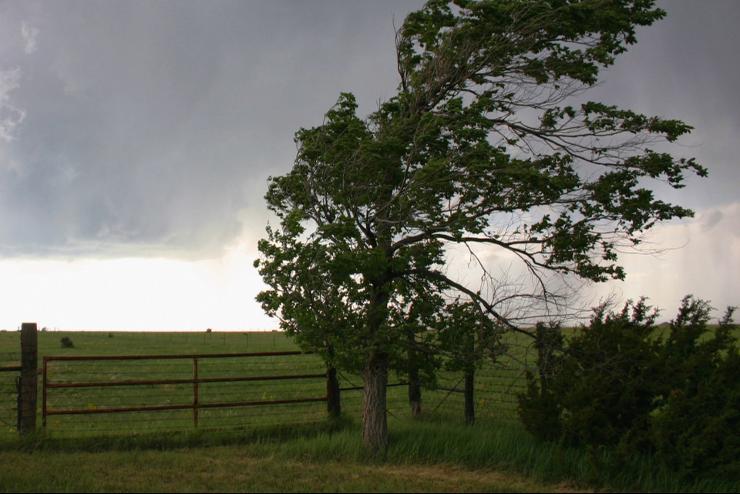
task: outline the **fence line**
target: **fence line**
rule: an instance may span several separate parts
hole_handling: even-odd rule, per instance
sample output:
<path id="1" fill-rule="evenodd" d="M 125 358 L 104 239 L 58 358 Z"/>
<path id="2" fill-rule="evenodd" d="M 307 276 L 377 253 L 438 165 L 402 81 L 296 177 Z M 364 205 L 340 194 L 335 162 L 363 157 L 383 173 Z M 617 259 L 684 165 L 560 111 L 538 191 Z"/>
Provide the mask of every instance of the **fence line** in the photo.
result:
<path id="1" fill-rule="evenodd" d="M 193 426 L 198 427 L 200 410 L 300 404 L 327 401 L 327 395 L 290 398 L 250 400 L 239 399 L 230 401 L 207 402 L 202 400 L 201 385 L 224 383 L 249 383 L 275 381 L 287 381 L 327 379 L 327 372 L 315 373 L 268 375 L 233 375 L 206 377 L 199 375 L 199 364 L 206 360 L 290 357 L 313 354 L 297 351 L 287 352 L 264 352 L 168 355 L 116 355 L 94 356 L 43 356 L 42 420 L 43 426 L 47 427 L 47 417 L 57 415 L 81 415 L 192 410 Z M 103 381 L 86 381 L 52 380 L 50 374 L 54 367 L 53 363 L 58 362 L 67 364 L 74 363 L 163 361 L 164 360 L 192 361 L 192 376 L 187 378 L 145 379 L 123 379 Z M 192 385 L 192 400 L 174 403 L 118 406 L 101 406 L 95 403 L 90 406 L 52 407 L 49 404 L 51 390 L 67 390 L 97 388 L 103 390 L 115 387 L 133 388 L 139 386 L 178 386 L 180 385 Z M 55 369 L 58 374 L 70 369 Z"/>
<path id="2" fill-rule="evenodd" d="M 320 359 L 301 351 L 274 351 L 223 353 L 229 346 L 216 346 L 214 354 L 192 353 L 201 349 L 201 345 L 163 345 L 147 347 L 132 337 L 118 344 L 119 332 L 114 336 L 102 334 L 89 339 L 94 342 L 115 342 L 117 348 L 136 348 L 153 353 L 144 355 L 54 356 L 42 357 L 44 381 L 39 384 L 40 422 L 55 432 L 80 433 L 191 430 L 194 426 L 202 430 L 221 429 L 266 424 L 305 423 L 309 420 L 321 421 L 342 407 L 349 416 L 359 416 L 362 404 L 362 386 L 358 375 L 335 374 L 333 385 Z M 512 355 L 506 355 L 476 371 L 474 392 L 476 417 L 517 418 L 517 395 L 526 389 L 525 371 L 528 347 L 511 345 Z M 462 387 L 462 373 L 442 370 L 438 373 L 436 385 L 423 387 L 424 413 L 455 421 L 464 417 L 466 391 Z M 20 419 L 25 409 L 17 398 L 24 394 L 13 378 L 24 368 L 14 364 L 19 354 L 14 351 L 13 358 L 0 356 L 0 379 L 6 376 L 10 379 L 0 381 L 0 425 L 6 433 L 22 429 Z M 404 376 L 394 377 L 389 374 L 387 408 L 391 417 L 409 416 L 410 405 Z M 273 333 L 273 349 L 296 347 L 278 333 Z M 247 334 L 228 334 L 231 347 L 238 348 Z M 182 354 L 161 354 L 171 347 L 182 350 Z M 31 374 L 35 372 L 27 372 L 26 390 L 31 390 Z M 220 340 L 220 334 L 206 334 L 204 338 Z M 114 349 L 101 344 L 104 353 Z M 270 349 L 258 344 L 254 350 Z M 29 353 L 24 360 L 28 363 L 32 360 Z"/>

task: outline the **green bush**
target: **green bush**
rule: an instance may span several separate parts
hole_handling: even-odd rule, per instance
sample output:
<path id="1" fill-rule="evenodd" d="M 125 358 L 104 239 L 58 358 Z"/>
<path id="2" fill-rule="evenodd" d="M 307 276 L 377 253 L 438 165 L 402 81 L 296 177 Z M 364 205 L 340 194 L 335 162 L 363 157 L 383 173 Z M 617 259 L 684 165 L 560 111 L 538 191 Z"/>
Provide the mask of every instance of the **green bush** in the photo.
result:
<path id="1" fill-rule="evenodd" d="M 61 338 L 60 343 L 62 348 L 74 348 L 74 344 L 72 340 L 68 337 L 66 336 Z"/>
<path id="2" fill-rule="evenodd" d="M 664 347 L 663 361 L 671 378 L 672 387 L 660 408 L 652 415 L 653 444 L 659 456 L 665 463 L 691 477 L 708 476 L 727 478 L 740 478 L 740 357 L 736 343 L 732 335 L 732 307 L 728 310 L 711 339 L 704 337 L 711 307 L 705 301 L 684 299 L 679 315 L 671 326 L 671 332 Z"/>
<path id="3" fill-rule="evenodd" d="M 732 333 L 732 309 L 728 311 L 711 338 L 707 325 L 711 308 L 707 302 L 689 296 L 684 299 L 667 337 L 654 324 L 657 314 L 642 299 L 636 303 L 627 303 L 621 312 L 613 313 L 600 306 L 588 326 L 580 329 L 566 342 L 553 336 L 560 333 L 559 328 L 537 326 L 538 374 L 528 373 L 528 391 L 519 397 L 519 414 L 530 433 L 543 440 L 554 440 L 573 445 L 614 448 L 625 457 L 635 454 L 653 453 L 674 470 L 691 477 L 711 475 L 735 478 L 740 471 L 740 371 L 740 358 Z"/>
<path id="4" fill-rule="evenodd" d="M 653 336 L 655 314 L 641 299 L 637 304 L 628 303 L 620 313 L 607 313 L 604 307 L 598 308 L 589 326 L 581 329 L 569 339 L 567 346 L 560 350 L 556 347 L 545 349 L 546 343 L 543 339 L 551 331 L 538 331 L 537 345 L 540 374 L 536 379 L 531 373 L 528 377 L 528 393 L 520 399 L 520 414 L 531 432 L 543 439 L 558 439 L 568 444 L 598 446 L 616 446 L 625 439 L 644 436 L 647 418 L 653 405 L 654 398 L 663 386 L 659 363 L 660 346 Z M 549 350 L 549 363 L 544 366 L 540 363 Z M 548 377 L 543 378 L 543 367 L 547 368 Z M 537 424 L 537 415 L 542 422 Z"/>
<path id="5" fill-rule="evenodd" d="M 538 358 L 538 377 L 527 370 L 527 393 L 519 396 L 519 411 L 520 417 L 525 427 L 537 437 L 546 440 L 557 440 L 562 436 L 561 415 L 562 406 L 555 394 L 553 379 L 559 372 L 563 357 L 562 358 L 564 339 L 559 325 L 547 325 L 540 323 L 536 326 L 536 346 Z"/>

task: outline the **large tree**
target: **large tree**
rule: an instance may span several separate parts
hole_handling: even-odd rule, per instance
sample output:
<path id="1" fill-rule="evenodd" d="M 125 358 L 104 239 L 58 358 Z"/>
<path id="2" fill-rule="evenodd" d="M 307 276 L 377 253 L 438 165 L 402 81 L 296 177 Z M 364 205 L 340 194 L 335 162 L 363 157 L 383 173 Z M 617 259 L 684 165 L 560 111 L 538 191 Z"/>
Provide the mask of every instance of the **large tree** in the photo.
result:
<path id="1" fill-rule="evenodd" d="M 358 116 L 355 96 L 345 92 L 326 114 L 323 125 L 296 132 L 297 156 L 291 172 L 270 179 L 266 201 L 280 221 L 258 245 L 263 257 L 256 263 L 268 288 L 257 297 L 267 312 L 280 317 L 282 327 L 306 347 L 321 351 L 332 365 L 362 373 L 364 384 L 363 438 L 369 449 L 382 450 L 387 444 L 385 397 L 389 368 L 404 372 L 410 365 L 433 372 L 451 335 L 435 336 L 462 303 L 474 303 L 480 322 L 470 327 L 524 331 L 504 308 L 517 301 L 547 302 L 553 296 L 547 273 L 563 273 L 594 281 L 625 277 L 617 256 L 620 246 L 638 244 L 643 233 L 659 221 L 690 216 L 691 210 L 656 199 L 651 188 L 657 180 L 681 188 L 686 173 L 706 174 L 693 159 L 677 158 L 650 146 L 661 141 L 673 141 L 691 130 L 684 122 L 641 114 L 584 98 L 583 92 L 597 83 L 599 72 L 636 41 L 635 28 L 651 24 L 665 14 L 650 0 L 433 0 L 406 18 L 395 39 L 399 82 L 397 94 L 365 118 Z M 535 281 L 533 287 L 484 291 L 448 274 L 450 245 L 502 250 L 520 261 Z M 456 330 L 465 331 L 465 325 L 451 324 Z"/>

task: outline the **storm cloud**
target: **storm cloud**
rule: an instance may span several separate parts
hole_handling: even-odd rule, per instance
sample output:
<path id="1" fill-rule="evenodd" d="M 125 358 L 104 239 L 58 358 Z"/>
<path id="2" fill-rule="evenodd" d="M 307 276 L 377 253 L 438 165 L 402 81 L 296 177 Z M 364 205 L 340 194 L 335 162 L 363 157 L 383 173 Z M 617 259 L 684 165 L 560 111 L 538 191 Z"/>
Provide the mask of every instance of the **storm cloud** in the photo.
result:
<path id="1" fill-rule="evenodd" d="M 174 255 L 209 256 L 246 229 L 262 231 L 267 219 L 262 202 L 267 176 L 289 170 L 295 151 L 291 136 L 301 126 L 315 125 L 341 91 L 354 90 L 369 110 L 394 90 L 393 19 L 401 19 L 415 3 L 133 2 L 52 2 L 2 5 L 4 42 L 16 50 L 5 49 L 0 60 L 0 103 L 24 111 L 23 123 L 3 120 L 2 133 L 12 134 L 3 144 L 5 165 L 0 168 L 0 252 L 5 255 L 85 255 L 108 252 L 142 254 L 163 249 Z M 244 216 L 260 224 L 243 225 Z"/>
<path id="2" fill-rule="evenodd" d="M 357 94 L 362 114 L 372 111 L 397 88 L 393 30 L 423 1 L 159 1 L 24 1 L 0 2 L 0 254 L 4 262 L 136 257 L 190 260 L 219 259 L 230 245 L 246 246 L 252 253 L 270 218 L 263 199 L 268 176 L 288 172 L 295 157 L 294 132 L 300 128 L 318 124 L 343 90 Z M 693 133 L 669 148 L 676 154 L 695 157 L 711 171 L 709 179 L 689 178 L 687 188 L 676 191 L 657 183 L 659 197 L 696 209 L 698 217 L 657 228 L 654 241 L 667 250 L 688 245 L 712 246 L 711 258 L 672 255 L 669 262 L 628 261 L 628 294 L 657 292 L 670 284 L 670 294 L 687 291 L 695 280 L 718 287 L 719 303 L 732 302 L 730 293 L 738 293 L 737 276 L 721 268 L 723 259 L 737 266 L 737 236 L 728 231 L 740 222 L 740 165 L 740 97 L 740 66 L 735 62 L 740 48 L 740 3 L 731 0 L 707 2 L 676 0 L 660 4 L 668 13 L 667 18 L 638 31 L 638 43 L 602 74 L 603 81 L 587 97 L 648 113 L 685 120 L 694 127 Z M 704 264 L 680 280 L 673 279 L 688 262 Z"/>

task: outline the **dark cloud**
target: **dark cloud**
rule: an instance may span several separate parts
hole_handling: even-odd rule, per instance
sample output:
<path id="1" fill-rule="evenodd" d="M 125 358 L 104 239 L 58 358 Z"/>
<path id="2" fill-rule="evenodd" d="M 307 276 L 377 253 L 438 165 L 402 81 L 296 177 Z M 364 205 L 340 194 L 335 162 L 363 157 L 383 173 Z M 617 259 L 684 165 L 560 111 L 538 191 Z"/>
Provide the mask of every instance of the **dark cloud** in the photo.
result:
<path id="1" fill-rule="evenodd" d="M 686 156 L 694 156 L 711 171 L 708 179 L 693 178 L 689 180 L 690 187 L 677 191 L 661 189 L 668 199 L 700 209 L 738 200 L 737 185 L 740 178 L 740 146 L 736 137 L 740 134 L 740 100 L 735 95 L 740 83 L 740 65 L 734 62 L 740 49 L 740 32 L 736 27 L 740 20 L 740 3 L 734 0 L 720 0 L 709 2 L 699 2 L 691 0 L 672 0 L 658 2 L 668 15 L 653 25 L 638 30 L 638 42 L 603 75 L 604 82 L 591 96 L 628 106 L 645 113 L 680 119 L 695 127 L 692 134 L 681 139 L 678 144 L 671 147 L 673 152 Z"/>
<path id="2" fill-rule="evenodd" d="M 315 125 L 342 90 L 357 93 L 365 113 L 393 92 L 396 84 L 392 26 L 423 2 L 371 2 L 95 2 L 53 1 L 3 4 L 0 8 L 0 70 L 20 69 L 21 76 L 11 102 L 26 113 L 11 142 L 0 142 L 0 255 L 69 255 L 142 255 L 163 251 L 173 255 L 212 256 L 243 231 L 257 239 L 267 220 L 263 199 L 267 175 L 287 172 L 294 157 L 293 133 L 301 126 Z M 734 58 L 740 44 L 735 30 L 740 4 L 729 2 L 678 2 L 665 3 L 669 18 L 639 33 L 640 42 L 610 70 L 594 96 L 648 112 L 686 119 L 697 128 L 681 150 L 698 156 L 713 170 L 712 180 L 699 184 L 688 200 L 694 208 L 736 200 L 739 110 L 735 93 L 740 82 Z"/>
<path id="3" fill-rule="evenodd" d="M 363 2 L 299 3 L 251 2 L 122 2 L 108 3 L 48 2 L 28 8 L 16 4 L 4 12 L 14 19 L 16 29 L 2 35 L 17 38 L 15 54 L 0 61 L 0 66 L 19 66 L 22 73 L 19 87 L 12 92 L 13 101 L 28 114 L 15 140 L 7 145 L 22 170 L 0 169 L 0 250 L 4 255 L 73 252 L 130 244 L 133 252 L 164 245 L 197 255 L 212 255 L 245 227 L 239 220 L 243 211 L 254 207 L 263 211 L 261 224 L 247 226 L 261 233 L 267 217 L 262 199 L 268 175 L 289 170 L 295 150 L 291 136 L 301 126 L 316 124 L 342 90 L 355 90 L 368 112 L 376 101 L 389 96 L 395 85 L 393 57 L 393 18 L 401 19 L 415 3 Z M 35 34 L 35 50 L 28 55 L 21 27 Z"/>

